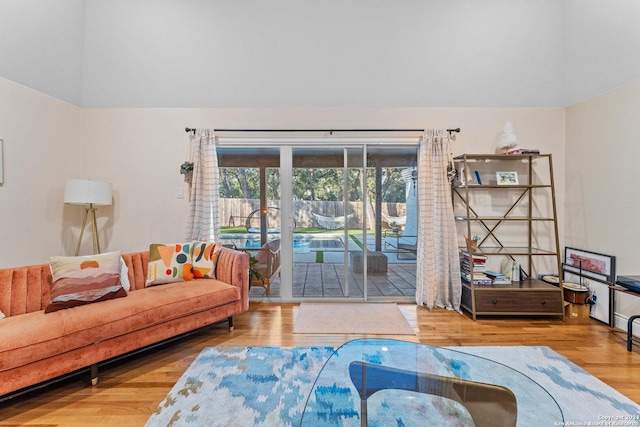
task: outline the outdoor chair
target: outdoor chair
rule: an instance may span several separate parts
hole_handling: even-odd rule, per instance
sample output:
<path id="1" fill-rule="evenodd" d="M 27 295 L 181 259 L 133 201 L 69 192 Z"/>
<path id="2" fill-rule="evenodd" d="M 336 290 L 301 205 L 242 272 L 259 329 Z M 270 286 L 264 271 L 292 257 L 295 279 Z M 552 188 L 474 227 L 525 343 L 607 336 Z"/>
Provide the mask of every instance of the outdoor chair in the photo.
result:
<path id="1" fill-rule="evenodd" d="M 407 216 L 391 216 L 387 215 L 383 212 L 381 212 L 382 217 L 383 221 L 389 225 L 391 227 L 395 224 L 399 226 L 403 226 L 406 225 L 407 221 Z"/>
<path id="2" fill-rule="evenodd" d="M 413 257 L 417 256 L 417 244 L 407 243 L 398 243 L 397 246 L 398 255 L 398 259 L 402 259 L 399 255 L 404 252 L 405 253 L 410 253 L 414 256 Z"/>
<path id="3" fill-rule="evenodd" d="M 265 295 L 270 297 L 270 287 L 272 282 L 280 272 L 280 238 L 266 243 L 260 249 L 248 250 L 248 252 L 256 258 L 256 263 L 251 267 L 260 277 L 252 277 L 250 285 L 262 287 L 265 289 Z"/>

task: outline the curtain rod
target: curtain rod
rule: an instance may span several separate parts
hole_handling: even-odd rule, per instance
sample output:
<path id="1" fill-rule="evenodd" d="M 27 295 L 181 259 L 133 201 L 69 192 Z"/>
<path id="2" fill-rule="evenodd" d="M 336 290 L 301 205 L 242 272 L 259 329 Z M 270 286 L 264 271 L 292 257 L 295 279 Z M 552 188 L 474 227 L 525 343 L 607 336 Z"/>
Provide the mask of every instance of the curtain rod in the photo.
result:
<path id="1" fill-rule="evenodd" d="M 324 132 L 333 135 L 334 132 L 424 132 L 426 129 L 214 129 L 218 132 L 291 132 Z M 462 130 L 459 127 L 454 129 L 446 129 L 450 133 L 458 133 Z M 195 135 L 196 129 L 187 127 L 184 129 L 187 133 L 192 131 Z"/>

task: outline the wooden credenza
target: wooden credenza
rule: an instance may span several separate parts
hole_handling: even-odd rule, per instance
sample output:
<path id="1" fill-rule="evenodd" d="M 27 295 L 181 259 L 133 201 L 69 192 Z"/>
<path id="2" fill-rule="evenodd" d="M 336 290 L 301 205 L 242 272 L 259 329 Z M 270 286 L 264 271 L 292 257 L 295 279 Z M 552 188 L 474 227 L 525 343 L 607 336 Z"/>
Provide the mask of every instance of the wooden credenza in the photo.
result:
<path id="1" fill-rule="evenodd" d="M 486 287 L 475 286 L 474 292 L 475 296 L 475 315 L 504 315 L 508 314 L 517 315 L 525 313 L 530 314 L 556 315 L 563 312 L 563 301 L 562 294 L 558 291 L 558 287 L 535 280 L 526 279 L 514 286 L 500 288 L 496 286 Z M 473 307 L 471 287 L 463 286 L 462 304 L 469 308 Z"/>

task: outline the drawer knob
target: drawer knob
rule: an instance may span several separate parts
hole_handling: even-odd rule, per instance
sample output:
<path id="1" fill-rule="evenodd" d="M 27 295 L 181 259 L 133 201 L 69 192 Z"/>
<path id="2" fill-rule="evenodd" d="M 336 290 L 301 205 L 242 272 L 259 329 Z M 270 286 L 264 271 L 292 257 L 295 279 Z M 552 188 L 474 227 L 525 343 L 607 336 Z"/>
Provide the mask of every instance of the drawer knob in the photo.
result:
<path id="1" fill-rule="evenodd" d="M 546 302 L 543 298 L 541 301 L 542 306 L 543 305 L 547 303 Z"/>
<path id="2" fill-rule="evenodd" d="M 496 299 L 492 299 L 492 303 L 495 304 L 497 304 L 498 301 Z"/>

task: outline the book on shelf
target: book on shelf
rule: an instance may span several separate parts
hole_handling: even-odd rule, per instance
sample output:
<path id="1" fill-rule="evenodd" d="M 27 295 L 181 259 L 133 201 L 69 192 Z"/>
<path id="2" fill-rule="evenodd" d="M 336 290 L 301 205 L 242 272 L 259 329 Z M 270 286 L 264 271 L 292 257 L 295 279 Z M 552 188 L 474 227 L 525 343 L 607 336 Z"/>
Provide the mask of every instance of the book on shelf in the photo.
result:
<path id="1" fill-rule="evenodd" d="M 460 271 L 462 280 L 468 283 L 472 283 L 471 276 L 473 271 L 473 284 L 476 286 L 491 286 L 493 283 L 493 279 L 485 274 L 486 270 L 486 262 L 489 257 L 482 255 L 470 254 L 466 251 L 460 249 Z"/>
<path id="2" fill-rule="evenodd" d="M 486 285 L 484 286 L 489 286 L 493 284 L 493 281 L 489 278 L 485 276 L 483 278 L 482 276 L 478 277 L 478 275 L 474 274 L 473 283 L 474 285 L 479 286 Z M 470 275 L 463 273 L 461 273 L 461 277 L 463 281 L 467 283 L 471 283 L 471 279 Z"/>
<path id="3" fill-rule="evenodd" d="M 475 174 L 477 183 L 478 185 L 482 185 L 482 181 L 479 173 L 478 170 L 475 170 Z"/>
<path id="4" fill-rule="evenodd" d="M 492 271 L 488 270 L 485 270 L 485 275 L 495 281 L 493 282 L 503 284 L 509 282 L 505 274 Z"/>
<path id="5" fill-rule="evenodd" d="M 470 255 L 467 251 L 461 250 L 460 251 L 460 256 L 461 258 L 469 261 L 469 260 L 473 260 L 474 263 L 486 263 L 488 257 L 484 255 L 480 255 L 476 254 Z"/>
<path id="6" fill-rule="evenodd" d="M 505 284 L 511 284 L 512 282 L 504 276 L 493 277 L 485 273 L 473 273 L 473 282 L 475 286 L 485 286 Z M 461 270 L 461 278 L 467 283 L 471 283 L 471 274 L 467 271 Z"/>
<path id="7" fill-rule="evenodd" d="M 508 279 L 505 274 L 492 271 L 486 271 L 484 272 L 486 276 L 493 280 L 493 284 L 511 284 L 511 280 Z"/>
<path id="8" fill-rule="evenodd" d="M 473 266 L 473 271 L 476 272 L 485 272 L 486 270 L 486 264 L 482 263 L 474 263 Z M 467 271 L 471 271 L 471 264 L 466 260 L 461 260 L 460 265 L 461 269 Z"/>
<path id="9" fill-rule="evenodd" d="M 500 277 L 504 277 L 506 276 L 502 273 L 496 272 L 490 270 L 486 270 L 485 273 L 486 275 L 491 277 L 494 278 Z"/>

